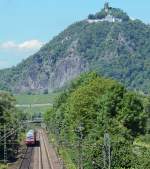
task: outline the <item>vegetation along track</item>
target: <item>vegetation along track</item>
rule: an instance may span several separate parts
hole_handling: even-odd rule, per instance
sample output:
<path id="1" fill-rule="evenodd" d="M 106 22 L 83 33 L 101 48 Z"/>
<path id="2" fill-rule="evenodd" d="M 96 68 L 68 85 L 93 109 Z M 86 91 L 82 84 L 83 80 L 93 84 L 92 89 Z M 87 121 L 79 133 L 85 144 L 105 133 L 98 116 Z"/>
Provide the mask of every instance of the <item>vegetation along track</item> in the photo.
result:
<path id="1" fill-rule="evenodd" d="M 26 153 L 25 154 L 23 158 L 20 166 L 19 169 L 30 169 L 31 157 L 32 157 L 33 147 L 27 147 Z"/>

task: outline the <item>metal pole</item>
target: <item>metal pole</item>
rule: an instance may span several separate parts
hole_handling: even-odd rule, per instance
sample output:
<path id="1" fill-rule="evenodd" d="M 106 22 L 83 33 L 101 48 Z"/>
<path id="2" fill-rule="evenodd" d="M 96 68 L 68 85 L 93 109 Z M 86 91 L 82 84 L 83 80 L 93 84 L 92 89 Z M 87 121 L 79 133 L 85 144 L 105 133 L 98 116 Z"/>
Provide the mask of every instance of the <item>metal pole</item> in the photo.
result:
<path id="1" fill-rule="evenodd" d="M 7 151 L 6 138 L 6 126 L 4 124 L 4 163 L 7 163 Z"/>
<path id="2" fill-rule="evenodd" d="M 78 154 L 79 152 L 78 157 L 78 169 L 80 169 L 80 138 L 78 141 Z"/>
<path id="3" fill-rule="evenodd" d="M 108 169 L 106 168 L 111 169 L 111 148 L 110 141 L 110 137 L 108 133 L 105 133 L 104 136 L 104 158 L 103 156 L 104 160 L 104 168 L 106 169 Z"/>
<path id="4" fill-rule="evenodd" d="M 105 146 L 103 146 L 103 161 L 104 169 L 106 169 L 106 155 Z"/>
<path id="5" fill-rule="evenodd" d="M 108 152 L 108 157 L 109 159 L 108 158 L 109 162 L 109 169 L 111 169 L 111 149 L 110 140 L 110 136 L 109 139 L 108 150 L 109 154 Z"/>
<path id="6" fill-rule="evenodd" d="M 84 128 L 80 125 L 78 128 L 79 137 L 79 141 L 78 146 L 79 156 L 78 165 L 79 169 L 83 169 L 83 155 L 82 148 L 83 134 L 83 130 Z"/>
<path id="7" fill-rule="evenodd" d="M 81 145 L 80 143 L 81 147 L 80 150 L 81 148 L 81 169 L 83 169 L 83 157 L 82 146 L 83 134 L 81 130 Z"/>
<path id="8" fill-rule="evenodd" d="M 79 164 L 78 165 L 79 169 L 83 169 L 83 163 L 82 150 L 82 142 L 79 138 L 79 146 L 78 144 L 79 150 Z"/>

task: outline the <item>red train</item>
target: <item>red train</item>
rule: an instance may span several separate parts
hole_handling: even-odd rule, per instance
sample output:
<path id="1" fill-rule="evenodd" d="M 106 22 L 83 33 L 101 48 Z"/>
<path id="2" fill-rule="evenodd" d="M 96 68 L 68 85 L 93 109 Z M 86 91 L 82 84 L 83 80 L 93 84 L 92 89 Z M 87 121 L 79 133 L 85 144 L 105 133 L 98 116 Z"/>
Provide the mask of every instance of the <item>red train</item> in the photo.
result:
<path id="1" fill-rule="evenodd" d="M 36 143 L 36 131 L 34 130 L 29 130 L 26 135 L 26 139 L 25 142 L 27 146 L 35 145 Z"/>

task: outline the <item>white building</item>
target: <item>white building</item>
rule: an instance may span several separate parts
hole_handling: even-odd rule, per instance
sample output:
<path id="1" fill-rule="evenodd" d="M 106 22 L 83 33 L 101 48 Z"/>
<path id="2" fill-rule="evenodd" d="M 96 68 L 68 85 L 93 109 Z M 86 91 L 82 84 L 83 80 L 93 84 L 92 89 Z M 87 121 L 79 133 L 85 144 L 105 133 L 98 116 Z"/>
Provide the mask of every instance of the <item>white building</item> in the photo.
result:
<path id="1" fill-rule="evenodd" d="M 105 3 L 104 8 L 106 14 L 105 18 L 101 19 L 87 19 L 87 22 L 90 23 L 94 23 L 106 21 L 109 22 L 122 22 L 122 19 L 114 17 L 114 16 L 110 14 L 110 10 L 109 3 Z"/>

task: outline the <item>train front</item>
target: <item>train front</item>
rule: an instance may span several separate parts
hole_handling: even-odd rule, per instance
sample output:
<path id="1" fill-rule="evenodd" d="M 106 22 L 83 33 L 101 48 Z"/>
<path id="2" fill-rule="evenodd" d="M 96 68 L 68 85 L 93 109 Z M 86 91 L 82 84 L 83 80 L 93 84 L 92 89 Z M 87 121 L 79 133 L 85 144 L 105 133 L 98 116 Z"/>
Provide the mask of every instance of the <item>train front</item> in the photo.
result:
<path id="1" fill-rule="evenodd" d="M 25 142 L 27 146 L 34 145 L 36 144 L 36 132 L 33 130 L 29 130 L 26 135 L 26 139 Z"/>

